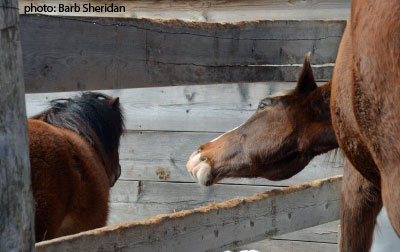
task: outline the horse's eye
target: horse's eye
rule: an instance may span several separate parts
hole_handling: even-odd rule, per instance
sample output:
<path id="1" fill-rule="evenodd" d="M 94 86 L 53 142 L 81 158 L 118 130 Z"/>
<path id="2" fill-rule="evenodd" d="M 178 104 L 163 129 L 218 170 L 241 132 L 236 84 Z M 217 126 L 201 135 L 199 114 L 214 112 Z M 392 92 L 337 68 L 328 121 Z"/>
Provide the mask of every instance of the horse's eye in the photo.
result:
<path id="1" fill-rule="evenodd" d="M 268 102 L 261 102 L 258 107 L 259 110 L 262 110 L 268 107 L 269 105 L 270 107 L 270 103 Z"/>

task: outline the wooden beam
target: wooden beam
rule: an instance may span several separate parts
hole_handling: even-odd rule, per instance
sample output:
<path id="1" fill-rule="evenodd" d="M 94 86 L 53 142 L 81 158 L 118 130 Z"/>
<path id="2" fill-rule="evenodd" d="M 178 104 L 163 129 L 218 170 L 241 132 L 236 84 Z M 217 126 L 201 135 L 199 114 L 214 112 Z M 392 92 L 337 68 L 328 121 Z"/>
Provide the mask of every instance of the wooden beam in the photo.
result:
<path id="1" fill-rule="evenodd" d="M 112 189 L 110 197 L 110 213 L 107 225 L 116 225 L 124 222 L 141 221 L 155 216 L 161 214 L 167 214 L 176 212 L 205 206 L 211 203 L 227 201 L 236 197 L 248 197 L 258 193 L 274 189 L 279 189 L 279 187 L 258 186 L 250 185 L 234 185 L 218 184 L 212 187 L 204 187 L 196 183 L 153 182 L 145 181 L 133 181 L 119 180 Z"/>
<path id="2" fill-rule="evenodd" d="M 113 1 L 114 5 L 125 7 L 125 12 L 84 12 L 83 5 L 89 3 L 94 6 L 103 6 L 111 3 L 108 1 L 102 1 L 84 0 L 76 2 L 72 2 L 67 0 L 41 0 L 37 1 L 21 0 L 19 3 L 20 14 L 25 14 L 25 7 L 29 7 L 33 5 L 39 6 L 44 4 L 58 7 L 60 3 L 66 6 L 75 4 L 80 7 L 80 11 L 66 12 L 60 12 L 58 8 L 53 12 L 48 12 L 44 14 L 51 15 L 113 17 L 167 19 L 180 19 L 188 21 L 219 22 L 231 22 L 272 19 L 275 20 L 320 20 L 330 19 L 339 20 L 347 20 L 350 12 L 350 0 L 309 0 L 297 1 L 277 0 L 237 0 L 233 1 L 215 0 L 190 1 L 148 0 L 135 0 Z M 31 10 L 30 14 L 40 13 Z"/>
<path id="3" fill-rule="evenodd" d="M 113 96 L 119 96 L 126 118 L 126 124 L 126 130 L 179 131 L 225 132 L 243 123 L 256 111 L 259 101 L 268 96 L 273 96 L 277 93 L 295 88 L 296 82 L 267 82 L 265 83 L 237 83 L 223 84 L 149 88 L 102 90 L 101 92 Z M 52 93 L 30 94 L 26 95 L 27 107 L 28 116 L 32 116 L 44 110 L 48 105 L 48 100 L 59 98 L 67 98 L 79 94 L 79 92 L 62 92 L 58 93 Z"/>
<path id="4" fill-rule="evenodd" d="M 250 250 L 254 251 L 271 252 L 311 252 L 309 251 L 316 252 L 335 252 L 339 251 L 338 244 L 334 243 L 305 242 L 304 241 L 288 240 L 266 240 L 260 242 L 246 245 L 235 249 L 235 251 Z"/>
<path id="5" fill-rule="evenodd" d="M 312 63 L 320 66 L 314 70 L 316 80 L 329 80 L 346 21 L 257 21 L 233 23 L 215 23 L 187 22 L 175 20 L 124 19 L 108 18 L 63 17 L 49 16 L 21 15 L 22 46 L 23 50 L 26 89 L 27 93 L 99 89 L 132 88 L 143 87 L 238 82 L 252 82 L 272 80 L 289 81 L 296 81 L 306 52 L 312 51 Z"/>
<path id="6" fill-rule="evenodd" d="M 217 137 L 220 134 L 200 133 L 192 132 L 188 133 L 178 132 L 131 132 L 124 135 L 121 143 L 120 152 L 120 163 L 122 167 L 121 179 L 132 180 L 162 181 L 179 182 L 194 182 L 190 175 L 186 170 L 185 166 L 189 156 L 195 150 L 201 145 Z M 283 186 L 305 183 L 311 180 L 338 175 L 343 173 L 343 162 L 340 158 L 336 159 L 330 158 L 329 154 L 315 157 L 304 170 L 291 178 L 283 181 L 272 181 L 264 179 L 245 179 L 247 178 L 225 179 L 220 183 L 239 184 L 255 184 L 260 185 Z"/>
<path id="7" fill-rule="evenodd" d="M 34 251 L 34 214 L 29 161 L 28 146 L 27 126 L 24 97 L 24 84 L 22 68 L 22 59 L 19 32 L 17 0 L 0 0 L 0 91 L 1 95 L 0 104 L 0 211 L 0 251 Z"/>
<path id="8" fill-rule="evenodd" d="M 255 241 L 336 220 L 339 218 L 339 202 L 341 178 L 340 176 L 297 186 L 261 193 L 248 198 L 236 199 L 192 210 L 188 210 L 167 215 L 162 215 L 140 222 L 127 223 L 98 229 L 78 234 L 43 242 L 36 243 L 37 252 L 54 251 L 152 251 L 219 251 Z"/>
<path id="9" fill-rule="evenodd" d="M 10 27 L 14 27 L 18 22 L 18 5 L 17 1 L 7 1 L 4 0 L 0 1 L 0 30 L 3 30 Z"/>

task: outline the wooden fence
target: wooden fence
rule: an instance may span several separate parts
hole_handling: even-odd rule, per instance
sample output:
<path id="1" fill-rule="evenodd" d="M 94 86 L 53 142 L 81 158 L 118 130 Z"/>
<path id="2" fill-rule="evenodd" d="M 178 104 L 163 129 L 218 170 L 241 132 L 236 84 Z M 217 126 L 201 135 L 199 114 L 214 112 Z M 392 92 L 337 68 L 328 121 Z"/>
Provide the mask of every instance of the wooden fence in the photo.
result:
<path id="1" fill-rule="evenodd" d="M 112 89 L 196 84 L 269 81 L 296 81 L 306 52 L 311 51 L 316 80 L 329 80 L 339 44 L 345 25 L 345 21 L 255 21 L 230 24 L 185 22 L 176 20 L 119 19 L 111 18 L 87 18 L 21 15 L 21 28 L 24 63 L 24 74 L 27 92 L 48 92 L 97 89 Z"/>
<path id="2" fill-rule="evenodd" d="M 192 210 L 188 210 L 172 214 L 158 216 L 141 222 L 127 223 L 115 226 L 98 229 L 75 235 L 60 238 L 45 242 L 38 243 L 36 247 L 38 252 L 101 251 L 130 251 L 145 252 L 152 251 L 167 252 L 171 251 L 182 252 L 191 251 L 195 252 L 212 251 L 220 251 L 255 241 L 339 219 L 340 194 L 341 176 L 334 178 L 310 183 L 281 190 L 276 190 L 258 194 L 248 198 L 237 199 Z"/>
<path id="3" fill-rule="evenodd" d="M 68 91 L 99 90 L 113 96 L 119 96 L 127 118 L 127 129 L 121 143 L 120 153 L 122 174 L 111 193 L 109 225 L 132 221 L 142 221 L 159 214 L 168 214 L 238 197 L 246 197 L 272 189 L 280 189 L 318 179 L 342 174 L 341 160 L 324 155 L 315 158 L 304 171 L 286 181 L 275 182 L 262 179 L 227 179 L 210 188 L 202 187 L 193 182 L 184 167 L 190 153 L 201 144 L 242 123 L 254 112 L 260 99 L 294 87 L 305 53 L 312 51 L 313 70 L 319 82 L 330 78 L 338 46 L 345 24 L 344 18 L 333 20 L 294 20 L 290 19 L 255 21 L 251 19 L 237 23 L 209 23 L 111 17 L 94 17 L 21 15 L 21 40 L 23 51 L 27 112 L 30 117 L 45 108 L 50 99 L 73 96 L 78 92 L 59 92 Z M 223 216 L 228 218 L 252 206 L 257 207 L 256 203 L 246 203 L 244 207 L 218 209 L 218 218 L 213 211 L 196 210 L 182 213 L 186 218 L 159 217 L 152 221 L 115 226 L 39 244 L 38 251 L 68 251 L 67 247 L 84 250 L 84 246 L 96 243 L 96 237 L 104 239 L 93 251 L 133 248 L 145 248 L 150 242 L 161 251 L 176 251 L 179 243 L 213 251 L 235 246 L 268 237 L 275 238 L 251 245 L 263 251 L 286 251 L 295 245 L 301 251 L 319 250 L 337 251 L 337 222 L 279 236 L 275 236 L 337 219 L 338 179 L 313 185 L 288 190 L 297 193 L 297 203 L 286 198 L 285 193 L 273 194 L 273 201 L 283 205 L 293 202 L 293 210 L 301 197 L 312 202 L 312 196 L 323 195 L 331 203 L 314 208 L 315 214 L 302 218 L 285 219 L 279 225 L 279 233 L 261 229 L 253 238 L 245 236 L 232 240 L 228 231 L 234 227 L 235 234 L 248 232 L 249 219 L 227 229 L 222 228 L 223 221 L 215 226 L 205 225 Z M 222 17 L 229 21 L 228 13 L 244 1 L 199 7 L 200 1 L 192 6 L 183 1 L 181 7 L 171 4 L 163 15 L 174 15 L 179 8 L 190 9 L 191 13 L 197 13 L 201 7 L 204 13 L 225 13 Z M 304 1 L 302 11 L 310 7 L 318 18 L 328 8 L 327 15 L 335 16 L 341 9 L 348 11 L 348 1 Z M 203 221 L 204 233 L 213 236 L 209 246 L 197 241 L 195 230 L 162 233 L 164 228 L 190 227 L 190 220 Z M 141 17 L 157 12 L 158 5 L 150 1 L 123 1 L 137 9 L 136 14 Z M 255 9 L 271 10 L 263 1 L 251 1 L 249 12 L 260 13 Z M 295 13 L 297 3 L 292 9 L 277 0 L 272 2 L 282 13 Z M 145 234 L 150 230 L 160 230 L 155 237 L 139 237 L 130 243 L 130 235 Z M 277 216 L 266 210 L 269 214 L 256 217 L 266 223 Z M 267 196 L 259 206 L 268 208 L 271 198 Z M 306 215 L 306 209 L 312 209 L 308 203 L 297 212 Z M 183 19 L 198 20 L 193 15 Z M 168 246 L 162 239 L 172 240 Z M 289 216 L 283 210 L 281 218 Z M 166 1 L 156 2 L 162 6 Z M 27 3 L 22 0 L 20 7 Z"/>
<path id="4" fill-rule="evenodd" d="M 19 28 L 19 21 L 16 0 L 0 0 L 0 92 L 1 96 L 0 101 L 0 251 L 30 252 L 34 250 L 33 215 L 34 208 L 31 187 L 27 129 L 24 95 L 24 84 L 22 68 L 22 59 Z"/>

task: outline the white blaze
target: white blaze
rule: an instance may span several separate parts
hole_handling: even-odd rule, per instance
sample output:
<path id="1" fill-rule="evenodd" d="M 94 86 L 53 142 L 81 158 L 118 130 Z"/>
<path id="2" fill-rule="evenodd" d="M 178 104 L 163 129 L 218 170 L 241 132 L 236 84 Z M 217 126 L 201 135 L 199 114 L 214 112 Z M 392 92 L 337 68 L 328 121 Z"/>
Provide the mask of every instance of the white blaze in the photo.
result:
<path id="1" fill-rule="evenodd" d="M 242 123 L 242 124 L 226 132 L 222 134 L 216 138 L 210 141 L 211 142 L 213 142 L 217 140 L 226 134 L 227 134 L 237 129 L 243 125 L 245 123 Z"/>

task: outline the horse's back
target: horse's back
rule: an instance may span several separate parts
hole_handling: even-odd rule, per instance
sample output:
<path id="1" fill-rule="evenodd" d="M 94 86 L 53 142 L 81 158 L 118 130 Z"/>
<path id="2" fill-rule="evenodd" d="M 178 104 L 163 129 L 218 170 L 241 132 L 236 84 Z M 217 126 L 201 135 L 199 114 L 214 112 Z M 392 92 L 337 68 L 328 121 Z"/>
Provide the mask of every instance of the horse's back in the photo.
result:
<path id="1" fill-rule="evenodd" d="M 49 239 L 98 227 L 104 226 L 108 212 L 108 198 L 109 182 L 102 163 L 90 144 L 76 133 L 66 129 L 55 127 L 43 121 L 28 119 L 28 127 L 33 190 L 36 208 L 35 213 L 36 234 L 37 240 Z"/>

